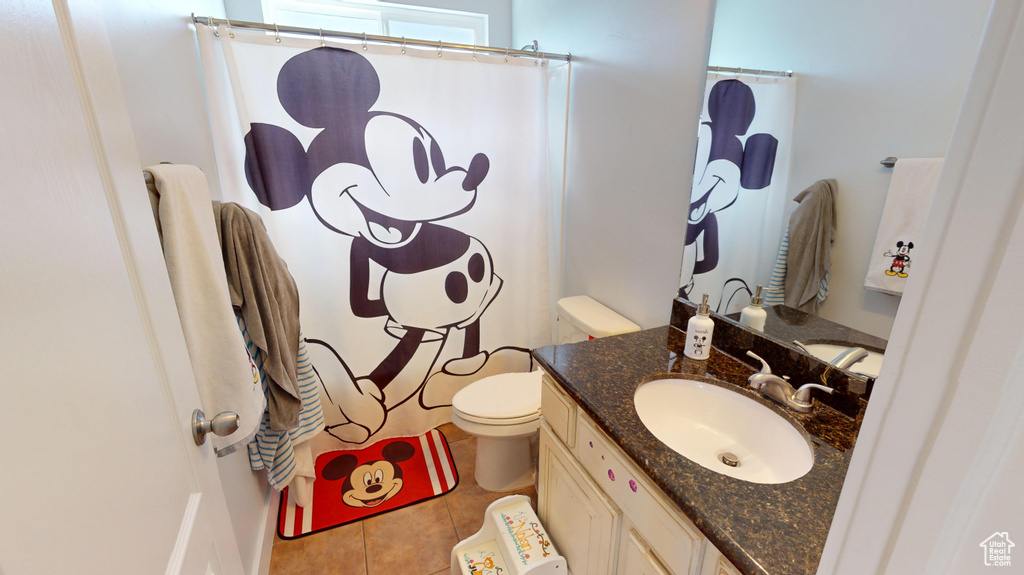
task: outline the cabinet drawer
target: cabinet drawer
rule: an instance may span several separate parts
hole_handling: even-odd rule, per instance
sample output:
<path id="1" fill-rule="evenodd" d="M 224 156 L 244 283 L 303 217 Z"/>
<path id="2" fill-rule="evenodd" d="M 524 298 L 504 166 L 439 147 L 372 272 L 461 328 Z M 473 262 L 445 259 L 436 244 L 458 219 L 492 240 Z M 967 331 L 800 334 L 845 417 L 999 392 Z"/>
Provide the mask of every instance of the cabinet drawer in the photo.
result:
<path id="1" fill-rule="evenodd" d="M 557 437 L 570 449 L 574 448 L 575 441 L 576 405 L 559 387 L 548 374 L 544 372 L 541 399 L 541 413 Z"/>
<path id="2" fill-rule="evenodd" d="M 686 574 L 700 564 L 702 534 L 652 482 L 629 462 L 625 456 L 584 414 L 579 413 L 577 425 L 577 454 L 581 464 L 599 486 L 633 523 L 668 568 L 675 574 Z"/>

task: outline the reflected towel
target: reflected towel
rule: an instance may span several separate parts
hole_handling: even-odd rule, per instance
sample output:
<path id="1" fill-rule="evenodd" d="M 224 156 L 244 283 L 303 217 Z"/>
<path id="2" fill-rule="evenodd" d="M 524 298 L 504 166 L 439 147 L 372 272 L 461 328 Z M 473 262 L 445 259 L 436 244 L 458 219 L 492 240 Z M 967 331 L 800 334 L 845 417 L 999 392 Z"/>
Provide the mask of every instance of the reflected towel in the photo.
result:
<path id="1" fill-rule="evenodd" d="M 789 241 L 789 228 L 787 228 L 780 246 L 763 302 L 764 306 L 785 305 L 785 281 L 788 263 Z M 825 301 L 829 292 L 829 271 L 826 272 L 819 285 L 819 289 L 816 297 L 819 304 Z"/>
<path id="2" fill-rule="evenodd" d="M 865 288 L 893 295 L 901 295 L 910 272 L 912 256 L 920 244 L 920 239 L 943 164 L 943 158 L 933 158 L 921 159 L 899 159 L 895 164 L 865 280 Z"/>
<path id="3" fill-rule="evenodd" d="M 800 205 L 794 210 L 789 223 L 789 245 L 785 283 L 785 305 L 816 315 L 819 307 L 818 295 L 823 281 L 831 266 L 831 249 L 836 237 L 836 200 L 838 185 L 835 179 L 818 180 L 794 198 Z"/>

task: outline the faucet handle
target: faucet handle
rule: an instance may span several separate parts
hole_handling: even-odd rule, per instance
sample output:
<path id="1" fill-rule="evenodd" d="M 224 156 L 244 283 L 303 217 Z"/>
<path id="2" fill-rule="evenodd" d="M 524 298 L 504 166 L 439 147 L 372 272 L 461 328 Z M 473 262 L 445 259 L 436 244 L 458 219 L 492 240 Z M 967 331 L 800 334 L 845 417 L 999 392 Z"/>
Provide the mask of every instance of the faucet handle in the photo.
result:
<path id="1" fill-rule="evenodd" d="M 797 390 L 794 395 L 794 399 L 800 402 L 810 404 L 810 389 L 815 388 L 830 394 L 834 392 L 834 388 L 814 383 L 806 383 Z"/>
<path id="2" fill-rule="evenodd" d="M 762 366 L 760 373 L 765 374 L 772 374 L 771 369 L 767 362 L 762 358 L 751 351 L 747 351 L 746 355 L 758 360 Z"/>

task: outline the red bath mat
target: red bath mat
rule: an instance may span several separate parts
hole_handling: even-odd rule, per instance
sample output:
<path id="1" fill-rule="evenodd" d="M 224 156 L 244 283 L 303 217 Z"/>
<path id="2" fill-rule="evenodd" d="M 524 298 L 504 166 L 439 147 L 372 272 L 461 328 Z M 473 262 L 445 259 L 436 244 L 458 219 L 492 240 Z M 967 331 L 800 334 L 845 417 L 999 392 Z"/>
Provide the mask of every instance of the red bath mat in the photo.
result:
<path id="1" fill-rule="evenodd" d="M 293 539 L 417 503 L 449 492 L 458 484 L 458 475 L 446 439 L 442 433 L 435 429 L 419 437 L 388 439 L 358 451 L 336 451 L 320 454 L 315 463 L 316 474 L 311 502 L 306 508 L 298 507 L 290 497 L 288 488 L 283 490 L 278 525 L 278 535 L 284 539 Z"/>

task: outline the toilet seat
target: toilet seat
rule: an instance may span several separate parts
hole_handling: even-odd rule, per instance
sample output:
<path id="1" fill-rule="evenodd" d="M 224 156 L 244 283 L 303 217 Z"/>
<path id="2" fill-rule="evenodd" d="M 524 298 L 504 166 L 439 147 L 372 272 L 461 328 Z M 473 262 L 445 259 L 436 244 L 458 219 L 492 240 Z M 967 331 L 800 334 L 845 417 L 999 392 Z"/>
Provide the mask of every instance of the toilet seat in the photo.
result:
<path id="1" fill-rule="evenodd" d="M 483 378 L 469 385 L 454 395 L 452 402 L 453 411 L 465 420 L 477 423 L 495 425 L 513 425 L 529 422 L 540 418 L 541 390 L 541 371 L 524 373 L 506 373 Z"/>
<path id="2" fill-rule="evenodd" d="M 536 420 L 540 418 L 540 410 L 533 413 L 522 416 L 509 418 L 490 418 L 477 416 L 466 413 L 454 407 L 452 412 L 467 421 L 488 425 L 517 425 L 523 423 L 528 423 Z"/>

